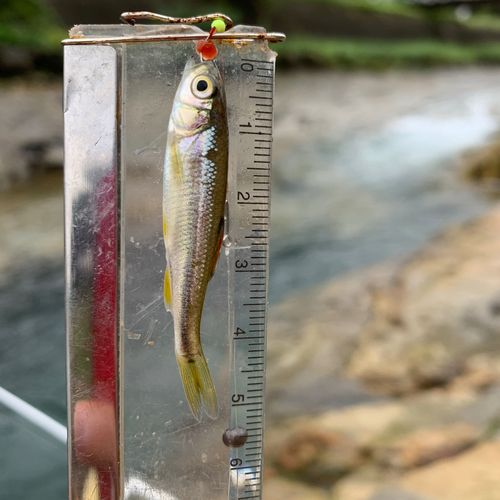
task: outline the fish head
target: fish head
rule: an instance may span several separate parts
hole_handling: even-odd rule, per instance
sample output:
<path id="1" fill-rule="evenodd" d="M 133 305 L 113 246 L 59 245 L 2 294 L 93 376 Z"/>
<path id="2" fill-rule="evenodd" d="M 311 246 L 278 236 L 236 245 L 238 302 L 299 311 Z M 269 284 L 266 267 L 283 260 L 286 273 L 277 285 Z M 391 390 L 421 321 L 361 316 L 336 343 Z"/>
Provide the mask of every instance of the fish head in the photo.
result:
<path id="1" fill-rule="evenodd" d="M 210 126 L 212 112 L 220 112 L 225 109 L 225 99 L 221 75 L 213 61 L 204 61 L 198 64 L 193 56 L 187 63 L 174 102 L 172 117 L 177 131 L 185 135 L 189 135 L 202 130 Z"/>

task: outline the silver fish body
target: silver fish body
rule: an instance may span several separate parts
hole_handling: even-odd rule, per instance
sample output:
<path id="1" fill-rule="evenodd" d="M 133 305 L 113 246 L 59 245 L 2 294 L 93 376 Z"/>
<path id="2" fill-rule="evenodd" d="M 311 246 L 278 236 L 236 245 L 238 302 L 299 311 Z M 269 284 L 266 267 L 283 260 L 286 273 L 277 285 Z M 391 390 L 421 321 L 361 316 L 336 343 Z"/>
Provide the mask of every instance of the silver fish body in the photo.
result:
<path id="1" fill-rule="evenodd" d="M 224 228 L 224 214 L 227 186 L 228 154 L 228 131 L 225 94 L 221 76 L 213 61 L 197 63 L 192 58 L 186 65 L 174 102 L 169 124 L 164 174 L 163 217 L 167 264 L 165 279 L 165 304 L 173 315 L 175 336 L 175 352 L 187 398 L 194 416 L 200 421 L 203 410 L 212 418 L 217 418 L 218 406 L 215 391 L 203 352 L 200 336 L 200 324 L 208 284 L 215 271 L 221 247 Z"/>

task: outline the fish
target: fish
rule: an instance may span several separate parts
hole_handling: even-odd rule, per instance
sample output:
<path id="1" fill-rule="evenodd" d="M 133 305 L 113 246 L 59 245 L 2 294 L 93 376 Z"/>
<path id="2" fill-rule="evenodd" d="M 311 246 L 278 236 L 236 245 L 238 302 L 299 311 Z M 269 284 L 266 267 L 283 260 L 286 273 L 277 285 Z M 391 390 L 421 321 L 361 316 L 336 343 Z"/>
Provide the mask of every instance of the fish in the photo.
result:
<path id="1" fill-rule="evenodd" d="M 195 418 L 200 422 L 204 411 L 212 420 L 218 417 L 218 403 L 215 389 L 203 350 L 200 335 L 201 318 L 208 284 L 215 273 L 224 235 L 224 216 L 227 193 L 228 159 L 228 128 L 226 98 L 221 74 L 213 61 L 198 62 L 193 56 L 187 61 L 174 100 L 168 128 L 164 170 L 163 199 L 163 228 L 167 262 L 164 285 L 165 306 L 173 316 L 176 359 L 189 406 Z"/>

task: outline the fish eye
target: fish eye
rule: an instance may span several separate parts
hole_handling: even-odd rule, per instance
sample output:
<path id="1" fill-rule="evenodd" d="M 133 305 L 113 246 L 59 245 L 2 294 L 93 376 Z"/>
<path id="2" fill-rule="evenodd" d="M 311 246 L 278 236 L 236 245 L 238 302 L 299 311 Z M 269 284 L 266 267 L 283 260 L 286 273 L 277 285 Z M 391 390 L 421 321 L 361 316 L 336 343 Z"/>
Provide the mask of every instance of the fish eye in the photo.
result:
<path id="1" fill-rule="evenodd" d="M 192 87 L 192 91 L 195 96 L 201 99 L 207 99 L 213 96 L 216 92 L 217 88 L 213 80 L 209 76 L 205 75 L 200 75 L 193 80 Z"/>
<path id="2" fill-rule="evenodd" d="M 202 92 L 206 90 L 208 88 L 208 84 L 206 80 L 199 80 L 196 87 L 198 91 Z"/>

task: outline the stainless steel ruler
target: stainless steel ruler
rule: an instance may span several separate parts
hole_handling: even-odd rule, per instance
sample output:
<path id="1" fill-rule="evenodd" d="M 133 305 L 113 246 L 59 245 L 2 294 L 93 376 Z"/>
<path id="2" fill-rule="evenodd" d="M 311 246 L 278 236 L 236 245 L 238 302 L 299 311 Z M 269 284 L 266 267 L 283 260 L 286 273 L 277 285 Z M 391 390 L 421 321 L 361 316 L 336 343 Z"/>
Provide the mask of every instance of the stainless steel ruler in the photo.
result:
<path id="1" fill-rule="evenodd" d="M 219 412 L 215 420 L 205 414 L 199 422 L 188 406 L 175 357 L 172 316 L 166 311 L 163 296 L 165 261 L 162 221 L 163 167 L 169 118 L 175 93 L 186 61 L 195 53 L 196 43 L 208 33 L 183 23 L 170 25 L 142 25 L 76 26 L 65 44 L 65 164 L 68 363 L 69 386 L 68 395 L 70 499 L 133 500 L 241 500 L 261 498 L 268 281 L 272 138 L 275 53 L 268 48 L 268 41 L 281 41 L 284 37 L 256 27 L 237 26 L 214 37 L 219 52 L 215 61 L 223 76 L 228 108 L 229 142 L 229 166 L 226 229 L 218 268 L 208 287 L 201 324 L 201 341 L 218 398 Z"/>
<path id="2" fill-rule="evenodd" d="M 241 165 L 237 172 L 236 187 L 232 199 L 239 225 L 236 234 L 232 233 L 237 240 L 229 266 L 232 289 L 231 312 L 232 347 L 231 352 L 231 427 L 247 437 L 244 446 L 232 448 L 229 465 L 232 473 L 230 499 L 260 498 L 262 481 L 262 462 L 264 419 L 265 359 L 269 253 L 272 133 L 274 82 L 274 62 L 263 58 L 241 58 L 240 70 L 246 77 L 245 88 L 247 93 L 240 98 L 245 101 L 244 108 L 249 110 L 249 114 L 238 123 L 239 151 L 249 151 L 246 155 L 240 158 Z"/>

